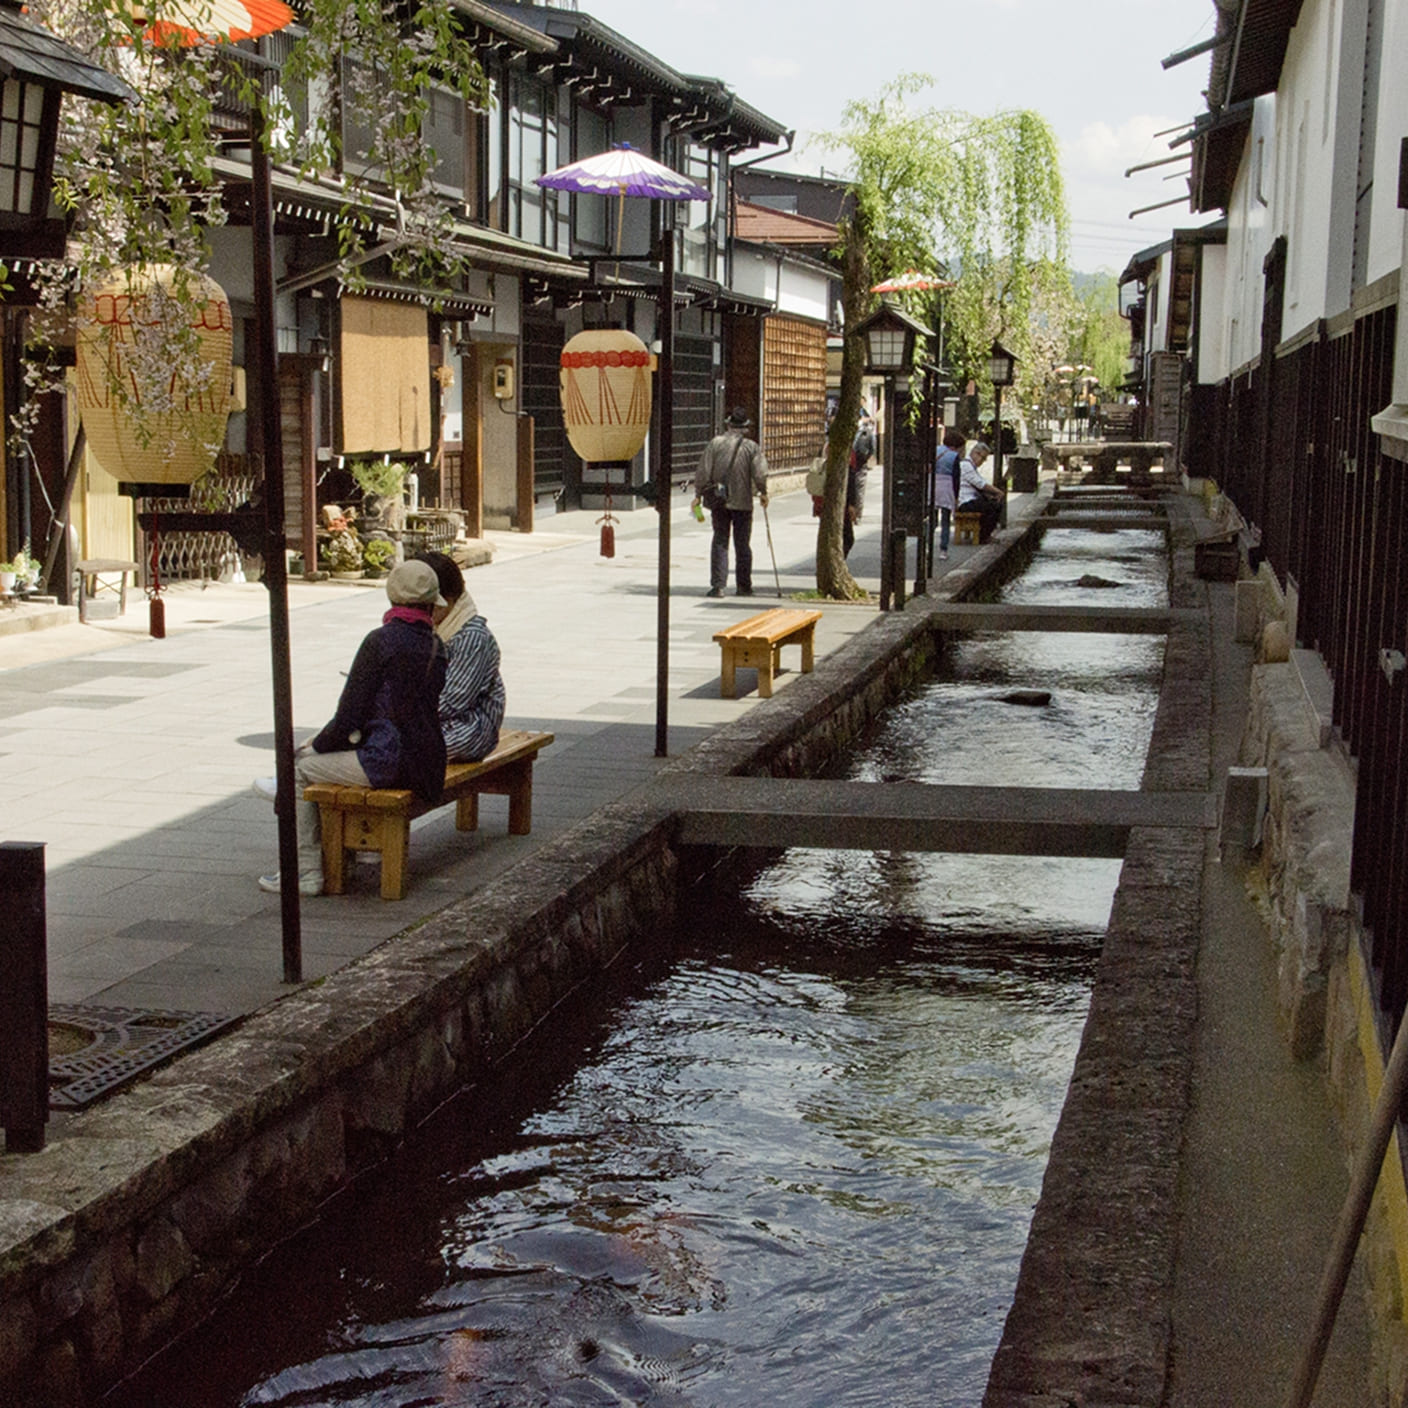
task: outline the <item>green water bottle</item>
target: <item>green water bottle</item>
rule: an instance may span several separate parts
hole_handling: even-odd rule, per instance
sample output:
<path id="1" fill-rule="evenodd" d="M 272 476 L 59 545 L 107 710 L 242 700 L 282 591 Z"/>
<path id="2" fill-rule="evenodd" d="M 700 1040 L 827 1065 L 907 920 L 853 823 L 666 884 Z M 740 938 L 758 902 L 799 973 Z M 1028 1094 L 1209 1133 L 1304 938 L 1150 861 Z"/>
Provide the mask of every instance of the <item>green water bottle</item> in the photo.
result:
<path id="1" fill-rule="evenodd" d="M 698 522 L 704 523 L 705 515 L 703 506 L 701 502 L 695 501 L 692 506 L 693 515 Z"/>

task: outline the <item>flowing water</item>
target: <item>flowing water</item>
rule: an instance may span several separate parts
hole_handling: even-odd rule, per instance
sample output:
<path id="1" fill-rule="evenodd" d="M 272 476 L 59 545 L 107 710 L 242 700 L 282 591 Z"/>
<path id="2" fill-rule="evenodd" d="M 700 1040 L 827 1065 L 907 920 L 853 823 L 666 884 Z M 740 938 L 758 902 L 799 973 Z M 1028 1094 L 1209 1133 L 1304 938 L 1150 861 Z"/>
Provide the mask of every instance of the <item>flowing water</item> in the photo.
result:
<path id="1" fill-rule="evenodd" d="M 661 937 L 666 958 L 634 974 L 593 1013 L 527 1052 L 501 1090 L 464 1097 L 308 1235 L 263 1264 L 195 1343 L 166 1357 L 114 1401 L 144 1408 L 237 1405 L 698 1405 L 974 1405 L 982 1397 L 1087 1008 L 1090 982 L 1118 873 L 1118 862 L 792 850 L 767 864 L 737 896 L 686 892 L 680 933 Z M 1137 788 L 1157 699 L 1163 639 L 1024 633 L 970 638 L 951 649 L 943 675 L 888 715 L 839 775 L 855 778 Z M 1164 558 L 1150 534 L 1062 531 L 1005 594 L 1015 601 L 1163 602 Z M 1043 709 L 1000 702 L 1013 687 L 1051 692 Z M 1122 583 L 1118 589 L 1074 586 L 1090 574 Z"/>

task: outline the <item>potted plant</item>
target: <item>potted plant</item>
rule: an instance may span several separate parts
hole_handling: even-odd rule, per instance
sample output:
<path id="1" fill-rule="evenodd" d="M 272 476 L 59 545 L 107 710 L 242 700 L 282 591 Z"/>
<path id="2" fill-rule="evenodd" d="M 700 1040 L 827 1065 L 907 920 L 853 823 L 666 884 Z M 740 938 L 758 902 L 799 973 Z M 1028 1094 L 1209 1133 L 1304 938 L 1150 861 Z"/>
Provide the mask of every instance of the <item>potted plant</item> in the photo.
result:
<path id="1" fill-rule="evenodd" d="M 0 563 L 0 589 L 7 593 L 15 590 L 26 591 L 37 585 L 42 570 L 39 562 L 31 555 L 28 542 L 24 546 L 9 563 Z"/>
<path id="2" fill-rule="evenodd" d="M 354 480 L 363 493 L 362 512 L 365 521 L 378 521 L 385 529 L 395 531 L 404 528 L 404 486 L 411 467 L 400 461 L 361 461 L 353 464 L 351 470 Z"/>
<path id="3" fill-rule="evenodd" d="M 363 556 L 367 576 L 379 578 L 385 576 L 394 562 L 396 555 L 396 544 L 384 538 L 372 538 L 363 546 Z"/>
<path id="4" fill-rule="evenodd" d="M 321 555 L 323 564 L 333 577 L 342 579 L 361 578 L 364 564 L 363 549 L 355 530 L 348 525 L 333 532 Z"/>

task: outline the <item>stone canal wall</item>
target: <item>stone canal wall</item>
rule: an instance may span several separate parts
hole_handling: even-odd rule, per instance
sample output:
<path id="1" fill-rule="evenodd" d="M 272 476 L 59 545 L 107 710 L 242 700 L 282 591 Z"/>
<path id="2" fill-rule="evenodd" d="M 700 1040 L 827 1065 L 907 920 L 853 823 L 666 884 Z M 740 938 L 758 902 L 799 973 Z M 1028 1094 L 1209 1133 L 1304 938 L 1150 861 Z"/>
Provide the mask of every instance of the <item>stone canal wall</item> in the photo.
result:
<path id="1" fill-rule="evenodd" d="M 0 1400 L 9 1408 L 67 1408 L 88 1402 L 203 1315 L 249 1261 L 306 1221 L 453 1093 L 486 1077 L 519 1040 L 635 944 L 648 943 L 672 919 L 679 869 L 667 799 L 671 770 L 798 776 L 817 769 L 853 743 L 873 718 L 929 669 L 940 647 L 924 618 L 921 599 L 911 611 L 884 616 L 779 693 L 662 770 L 658 783 L 543 846 L 500 879 L 319 983 L 308 985 L 209 1044 L 66 1122 L 40 1154 L 0 1159 Z M 986 547 L 944 582 L 943 600 L 975 589 L 1021 539 Z"/>

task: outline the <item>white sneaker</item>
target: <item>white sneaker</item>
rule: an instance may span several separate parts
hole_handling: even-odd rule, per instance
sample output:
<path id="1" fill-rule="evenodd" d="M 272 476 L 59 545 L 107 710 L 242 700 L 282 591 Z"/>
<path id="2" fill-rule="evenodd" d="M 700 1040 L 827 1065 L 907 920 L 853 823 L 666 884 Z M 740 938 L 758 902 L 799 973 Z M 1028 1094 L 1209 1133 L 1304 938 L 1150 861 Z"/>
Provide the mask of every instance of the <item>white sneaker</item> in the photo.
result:
<path id="1" fill-rule="evenodd" d="M 318 896 L 323 893 L 324 883 L 321 871 L 308 870 L 300 873 L 298 885 L 299 893 L 305 896 Z M 268 893 L 281 894 L 281 880 L 279 871 L 272 874 L 261 876 L 258 881 L 259 888 Z"/>
<path id="2" fill-rule="evenodd" d="M 252 789 L 255 795 L 273 803 L 277 796 L 277 778 L 272 776 L 253 779 Z"/>
<path id="3" fill-rule="evenodd" d="M 947 560 L 949 556 L 948 550 L 942 550 L 939 554 L 940 560 Z"/>

